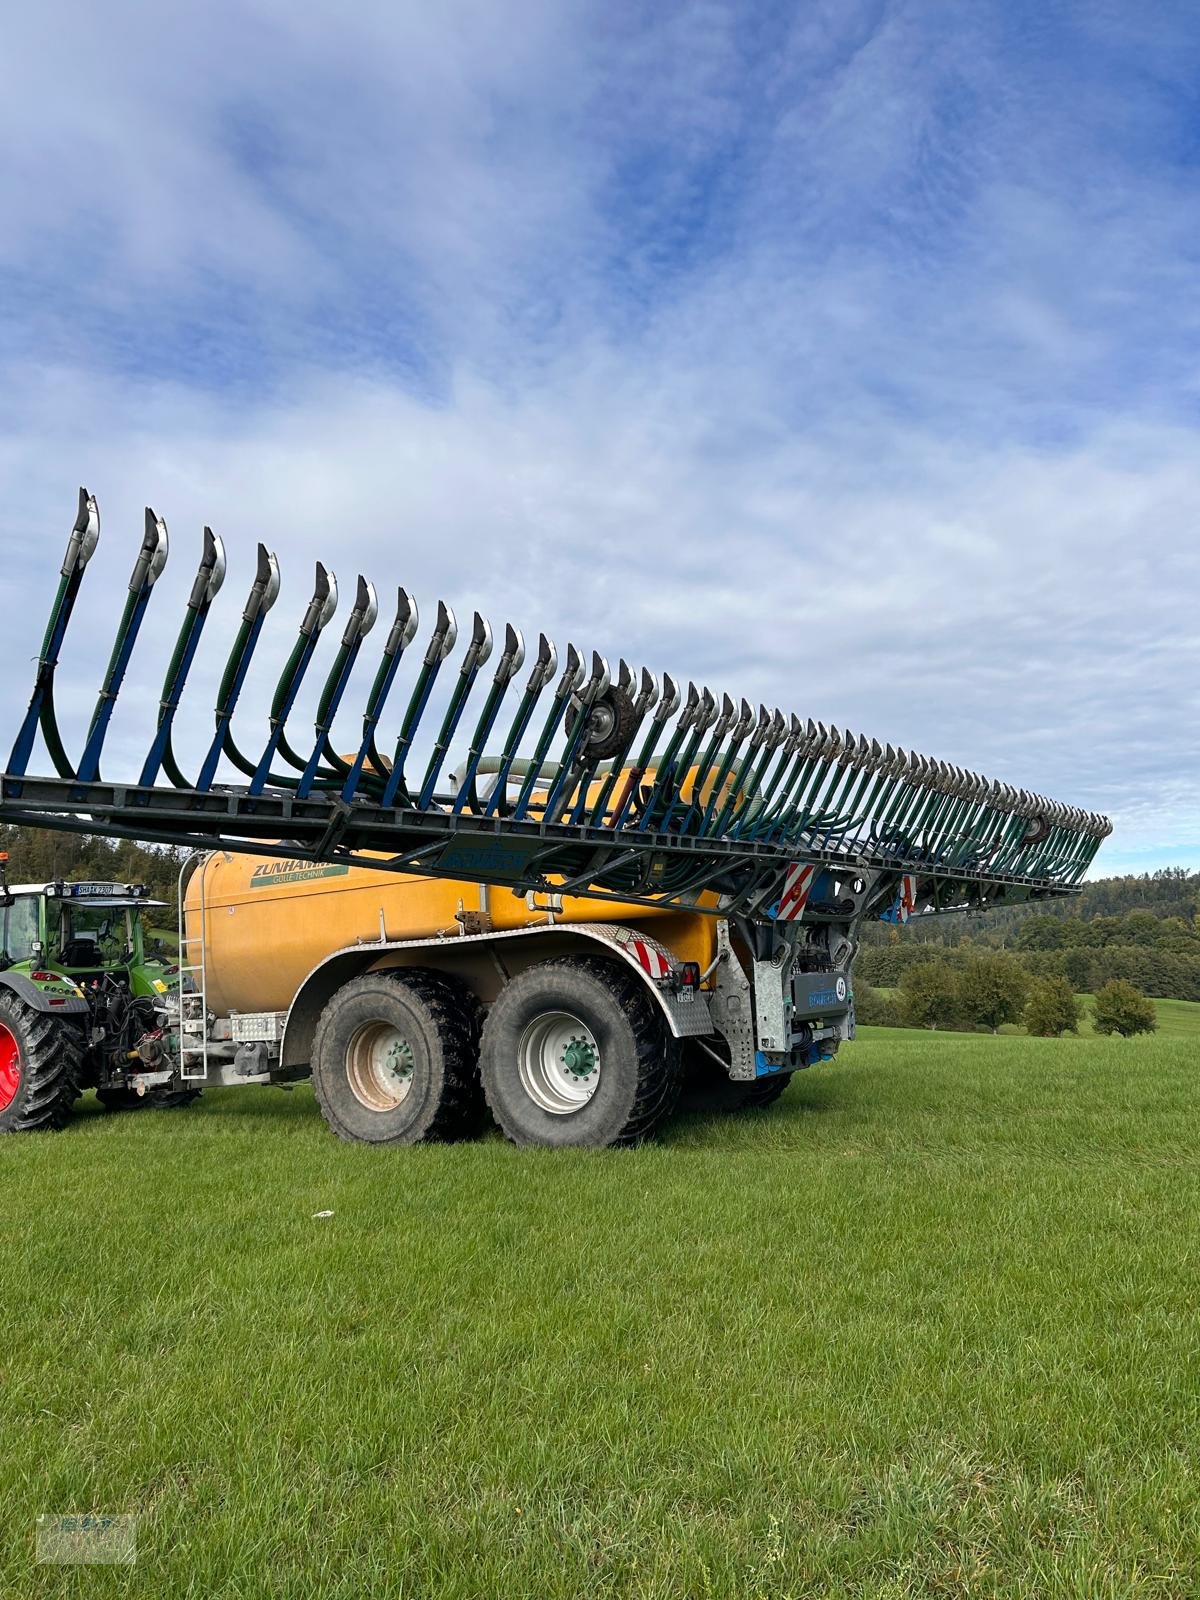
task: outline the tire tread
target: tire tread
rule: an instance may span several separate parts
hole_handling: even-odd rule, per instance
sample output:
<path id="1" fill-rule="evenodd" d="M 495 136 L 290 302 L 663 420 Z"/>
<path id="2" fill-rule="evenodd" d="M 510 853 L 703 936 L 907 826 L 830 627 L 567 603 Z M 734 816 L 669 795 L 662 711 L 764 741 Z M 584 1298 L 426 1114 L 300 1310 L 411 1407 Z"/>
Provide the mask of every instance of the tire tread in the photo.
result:
<path id="1" fill-rule="evenodd" d="M 557 969 L 567 973 L 584 972 L 598 979 L 609 989 L 628 1022 L 636 1045 L 638 1090 L 623 1127 L 608 1142 L 608 1147 L 631 1147 L 648 1140 L 677 1105 L 682 1087 L 679 1042 L 671 1035 L 644 982 L 623 960 L 600 956 L 568 956 L 540 963 L 533 970 L 543 973 Z M 490 1093 L 485 1073 L 482 1086 L 494 1119 L 512 1143 L 521 1143 L 504 1124 L 503 1110 Z"/>
<path id="2" fill-rule="evenodd" d="M 0 1004 L 20 1029 L 22 1035 L 21 1078 L 18 1093 L 20 1109 L 15 1117 L 0 1129 L 0 1133 L 57 1131 L 66 1125 L 80 1091 L 83 1062 L 83 1041 L 76 1028 L 64 1020 L 47 1016 L 14 994 L 6 994 Z"/>
<path id="3" fill-rule="evenodd" d="M 407 989 L 425 1010 L 437 1037 L 443 1061 L 443 1090 L 433 1117 L 418 1142 L 449 1142 L 476 1137 L 486 1123 L 487 1113 L 479 1080 L 478 1055 L 483 1009 L 471 988 L 455 976 L 422 968 L 394 968 L 362 974 L 363 978 L 385 979 Z M 325 1090 L 322 1074 L 313 1072 L 313 1090 L 326 1122 L 340 1137 L 354 1139 Z M 319 1022 L 313 1048 L 314 1060 L 322 1049 L 322 1038 L 339 1002 L 357 981 L 353 979 L 333 996 Z"/>

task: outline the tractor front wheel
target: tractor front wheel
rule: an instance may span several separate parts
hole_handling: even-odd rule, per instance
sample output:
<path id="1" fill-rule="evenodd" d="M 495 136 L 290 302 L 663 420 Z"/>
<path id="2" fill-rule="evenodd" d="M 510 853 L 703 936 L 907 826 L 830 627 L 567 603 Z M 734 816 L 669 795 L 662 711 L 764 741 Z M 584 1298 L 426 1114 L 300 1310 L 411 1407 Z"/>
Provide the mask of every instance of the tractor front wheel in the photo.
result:
<path id="1" fill-rule="evenodd" d="M 82 1035 L 65 1019 L 41 1012 L 11 993 L 0 995 L 0 1133 L 60 1129 L 67 1121 L 79 1092 L 82 1061 Z"/>

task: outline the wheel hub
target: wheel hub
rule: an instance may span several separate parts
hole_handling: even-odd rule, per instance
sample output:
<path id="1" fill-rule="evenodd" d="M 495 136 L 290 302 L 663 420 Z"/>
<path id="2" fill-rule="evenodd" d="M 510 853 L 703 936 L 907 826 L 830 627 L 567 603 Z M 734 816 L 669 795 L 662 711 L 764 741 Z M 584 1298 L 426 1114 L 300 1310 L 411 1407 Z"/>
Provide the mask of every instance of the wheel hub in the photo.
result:
<path id="1" fill-rule="evenodd" d="M 590 743 L 600 743 L 610 736 L 616 724 L 615 711 L 606 702 L 601 702 L 593 708 L 589 721 L 587 735 Z"/>
<path id="2" fill-rule="evenodd" d="M 358 1101 L 370 1110 L 384 1112 L 393 1110 L 405 1100 L 411 1090 L 416 1062 L 411 1043 L 397 1027 L 381 1020 L 361 1025 L 351 1039 L 346 1051 L 346 1074 L 349 1085 Z"/>
<path id="3" fill-rule="evenodd" d="M 551 1115 L 564 1116 L 579 1111 L 594 1095 L 601 1079 L 601 1054 L 599 1046 L 589 1027 L 578 1017 L 562 1011 L 551 1011 L 534 1018 L 525 1028 L 518 1046 L 518 1069 L 523 1088 L 535 1104 Z"/>
<path id="4" fill-rule="evenodd" d="M 385 1069 L 392 1074 L 398 1083 L 404 1083 L 411 1079 L 415 1064 L 411 1045 L 404 1038 L 398 1038 L 388 1047 L 385 1057 Z"/>
<path id="5" fill-rule="evenodd" d="M 574 1037 L 563 1049 L 563 1064 L 572 1075 L 578 1078 L 586 1078 L 596 1069 L 597 1057 L 593 1046 L 581 1037 Z"/>
<path id="6" fill-rule="evenodd" d="M 6 1024 L 0 1023 L 0 1110 L 7 1108 L 15 1098 L 19 1089 L 21 1072 L 20 1051 L 16 1038 Z"/>

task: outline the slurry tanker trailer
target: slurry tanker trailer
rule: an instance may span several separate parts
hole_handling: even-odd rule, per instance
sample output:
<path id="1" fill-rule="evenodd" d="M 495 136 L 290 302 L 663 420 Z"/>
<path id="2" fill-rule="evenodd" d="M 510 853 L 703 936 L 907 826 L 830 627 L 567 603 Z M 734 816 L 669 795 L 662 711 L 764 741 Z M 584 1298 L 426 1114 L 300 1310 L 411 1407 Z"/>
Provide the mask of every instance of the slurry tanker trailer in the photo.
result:
<path id="1" fill-rule="evenodd" d="M 452 610 L 440 601 L 423 636 L 415 599 L 400 587 L 353 740 L 335 739 L 334 724 L 380 606 L 374 586 L 359 576 L 340 638 L 327 655 L 312 731 L 298 735 L 288 720 L 337 609 L 337 581 L 321 564 L 271 703 L 267 732 L 249 745 L 234 716 L 261 633 L 280 592 L 279 562 L 263 546 L 218 687 L 211 738 L 187 770 L 173 742 L 179 702 L 227 570 L 223 543 L 207 529 L 140 769 L 102 777 L 100 764 L 114 707 L 169 546 L 165 523 L 150 511 L 82 752 L 68 754 L 53 698 L 60 650 L 100 533 L 96 500 L 82 490 L 28 705 L 0 780 L 0 820 L 182 846 L 178 962 L 146 948 L 144 895 L 136 884 L 5 884 L 0 1006 L 0 1130 L 60 1127 L 85 1087 L 111 1106 L 181 1105 L 209 1085 L 291 1083 L 309 1075 L 327 1122 L 343 1138 L 389 1144 L 468 1137 L 494 1121 L 516 1143 L 597 1147 L 638 1142 L 672 1111 L 686 1073 L 706 1068 L 729 1105 L 765 1105 L 855 1035 L 851 972 L 862 923 L 1070 895 L 1111 827 L 1104 817 L 892 745 L 620 663 L 539 637 L 528 661 L 522 634 L 509 624 L 498 641 L 479 613 L 462 640 Z M 40 740 L 50 772 L 30 772 Z"/>

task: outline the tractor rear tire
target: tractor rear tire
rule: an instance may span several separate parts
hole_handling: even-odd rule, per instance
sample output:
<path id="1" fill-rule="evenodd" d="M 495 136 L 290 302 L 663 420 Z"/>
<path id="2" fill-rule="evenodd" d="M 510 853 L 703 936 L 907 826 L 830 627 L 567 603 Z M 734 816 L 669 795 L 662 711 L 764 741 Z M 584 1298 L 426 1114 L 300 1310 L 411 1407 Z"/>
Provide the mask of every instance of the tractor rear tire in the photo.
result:
<path id="1" fill-rule="evenodd" d="M 344 984 L 330 999 L 318 1020 L 313 1047 L 312 1082 L 321 1111 L 332 1130 L 346 1141 L 403 1144 L 471 1138 L 481 1132 L 487 1117 L 477 1074 L 481 1009 L 475 995 L 457 978 L 423 968 L 369 972 Z"/>
<path id="2" fill-rule="evenodd" d="M 70 1117 L 82 1075 L 83 1041 L 81 1032 L 65 1019 L 39 1011 L 11 993 L 0 995 L 0 1133 L 61 1129 Z"/>
<path id="3" fill-rule="evenodd" d="M 514 1144 L 593 1148 L 634 1145 L 648 1138 L 677 1104 L 681 1080 L 679 1047 L 644 982 L 621 961 L 598 957 L 572 957 L 543 962 L 526 970 L 506 986 L 490 1010 L 483 1031 L 480 1059 L 483 1088 L 495 1120 Z"/>

